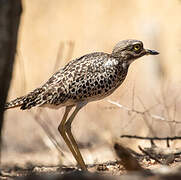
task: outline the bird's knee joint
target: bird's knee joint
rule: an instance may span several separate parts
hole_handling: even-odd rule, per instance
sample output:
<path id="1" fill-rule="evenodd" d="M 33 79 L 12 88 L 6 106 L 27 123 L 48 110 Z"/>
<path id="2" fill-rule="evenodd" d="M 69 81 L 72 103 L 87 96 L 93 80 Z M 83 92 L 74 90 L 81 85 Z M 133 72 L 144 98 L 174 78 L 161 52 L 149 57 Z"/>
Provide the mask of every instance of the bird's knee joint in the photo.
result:
<path id="1" fill-rule="evenodd" d="M 61 124 L 58 126 L 58 132 L 59 130 L 60 134 L 64 134 L 65 130 L 65 126 Z"/>
<path id="2" fill-rule="evenodd" d="M 67 131 L 71 131 L 71 123 L 70 122 L 66 122 L 65 125 L 65 130 Z"/>

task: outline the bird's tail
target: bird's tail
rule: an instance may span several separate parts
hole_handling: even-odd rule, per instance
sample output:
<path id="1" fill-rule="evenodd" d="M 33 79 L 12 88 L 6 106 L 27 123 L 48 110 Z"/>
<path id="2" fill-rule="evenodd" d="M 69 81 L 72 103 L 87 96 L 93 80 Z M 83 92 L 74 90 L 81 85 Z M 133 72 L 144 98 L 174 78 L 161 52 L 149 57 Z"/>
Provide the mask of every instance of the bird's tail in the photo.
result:
<path id="1" fill-rule="evenodd" d="M 23 105 L 24 101 L 23 102 L 24 96 L 21 97 L 17 98 L 11 101 L 6 103 L 4 107 L 5 110 L 8 109 L 17 107 Z"/>
<path id="2" fill-rule="evenodd" d="M 26 109 L 30 109 L 30 108 L 38 105 L 39 106 L 45 102 L 43 101 L 42 100 L 42 96 L 41 96 L 44 91 L 44 89 L 40 88 L 35 89 L 33 92 L 31 92 L 25 96 L 20 97 L 11 101 L 6 103 L 4 108 L 5 110 L 8 109 L 17 107 L 21 107 L 19 108 L 23 110 Z"/>

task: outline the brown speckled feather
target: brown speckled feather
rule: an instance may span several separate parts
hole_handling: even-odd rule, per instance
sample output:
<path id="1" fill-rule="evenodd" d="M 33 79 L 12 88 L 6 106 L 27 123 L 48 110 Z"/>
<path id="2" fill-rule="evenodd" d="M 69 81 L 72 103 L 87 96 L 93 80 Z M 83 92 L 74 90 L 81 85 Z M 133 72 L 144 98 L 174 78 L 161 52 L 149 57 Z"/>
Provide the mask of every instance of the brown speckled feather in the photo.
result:
<path id="1" fill-rule="evenodd" d="M 109 54 L 103 53 L 91 53 L 93 54 L 88 54 L 72 61 L 68 63 L 65 67 L 61 69 L 57 72 L 41 87 L 36 89 L 32 92 L 25 96 L 16 99 L 6 104 L 5 108 L 9 108 L 19 106 L 21 106 L 21 109 L 28 109 L 34 106 L 39 106 L 44 104 L 59 105 L 76 104 L 77 101 L 83 101 L 86 99 L 89 101 L 96 99 L 100 99 L 104 96 L 109 95 L 124 79 L 125 75 L 128 71 L 123 72 L 121 65 L 117 59 L 113 57 Z M 111 65 L 115 64 L 115 66 Z"/>

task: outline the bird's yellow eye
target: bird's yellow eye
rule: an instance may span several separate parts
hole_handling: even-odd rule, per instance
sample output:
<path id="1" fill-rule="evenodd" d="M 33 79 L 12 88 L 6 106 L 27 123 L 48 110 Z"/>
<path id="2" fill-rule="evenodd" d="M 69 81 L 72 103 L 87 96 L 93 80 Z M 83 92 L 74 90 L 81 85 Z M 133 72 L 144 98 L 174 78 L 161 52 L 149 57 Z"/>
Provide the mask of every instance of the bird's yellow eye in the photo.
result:
<path id="1" fill-rule="evenodd" d="M 136 51 L 140 50 L 141 46 L 139 44 L 135 44 L 137 45 L 134 45 L 134 50 Z"/>

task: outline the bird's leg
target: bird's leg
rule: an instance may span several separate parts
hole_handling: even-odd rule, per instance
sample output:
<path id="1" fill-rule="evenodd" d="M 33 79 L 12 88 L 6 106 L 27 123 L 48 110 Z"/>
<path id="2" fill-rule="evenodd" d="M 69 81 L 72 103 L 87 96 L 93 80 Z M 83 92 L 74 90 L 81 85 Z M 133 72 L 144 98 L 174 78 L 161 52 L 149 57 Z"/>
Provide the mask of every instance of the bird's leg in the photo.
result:
<path id="1" fill-rule="evenodd" d="M 88 103 L 79 103 L 76 107 L 74 111 L 66 122 L 65 124 L 66 132 L 70 140 L 75 151 L 77 155 L 77 159 L 76 159 L 78 163 L 78 164 L 83 170 L 87 170 L 85 163 L 80 152 L 77 144 L 72 134 L 71 130 L 71 126 L 72 122 L 74 119 L 76 115 L 82 107 L 86 105 Z"/>
<path id="2" fill-rule="evenodd" d="M 74 149 L 73 144 L 72 146 L 71 142 L 68 137 L 66 133 L 65 125 L 67 117 L 69 113 L 73 106 L 67 106 L 65 110 L 65 112 L 61 122 L 58 128 L 59 132 L 64 140 L 68 147 L 72 153 L 77 162 L 79 163 L 79 159 L 77 155 L 75 150 Z"/>

